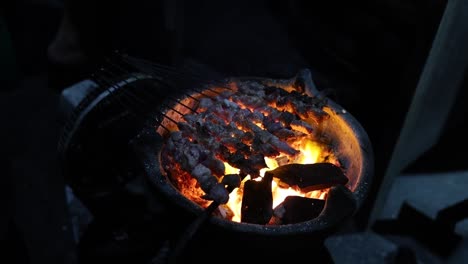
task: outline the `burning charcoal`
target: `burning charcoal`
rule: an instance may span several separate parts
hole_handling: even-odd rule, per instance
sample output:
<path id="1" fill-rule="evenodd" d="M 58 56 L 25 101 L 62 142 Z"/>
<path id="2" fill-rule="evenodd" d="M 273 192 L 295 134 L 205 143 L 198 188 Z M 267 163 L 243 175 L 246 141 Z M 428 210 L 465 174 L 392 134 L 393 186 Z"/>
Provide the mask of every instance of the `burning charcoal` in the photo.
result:
<path id="1" fill-rule="evenodd" d="M 279 90 L 280 88 L 272 86 L 266 86 L 264 89 L 266 95 L 267 95 L 277 92 L 278 88 Z"/>
<path id="2" fill-rule="evenodd" d="M 277 136 L 280 139 L 285 140 L 296 137 L 296 133 L 295 132 L 290 130 L 286 128 L 282 128 L 273 132 L 273 135 Z"/>
<path id="3" fill-rule="evenodd" d="M 274 215 L 273 215 L 269 222 L 268 221 L 267 225 L 281 225 L 282 223 L 281 219 L 278 217 Z"/>
<path id="4" fill-rule="evenodd" d="M 248 118 L 248 113 L 250 113 L 247 109 L 247 114 L 243 111 L 242 110 L 237 112 L 233 115 L 232 121 L 235 122 L 236 125 L 241 127 L 244 129 L 249 129 L 249 126 L 252 124 Z"/>
<path id="5" fill-rule="evenodd" d="M 283 124 L 274 120 L 271 118 L 266 117 L 263 121 L 263 125 L 266 129 L 269 132 L 274 134 L 274 132 L 284 128 Z"/>
<path id="6" fill-rule="evenodd" d="M 231 154 L 228 148 L 223 145 L 219 145 L 218 154 L 221 158 L 223 160 L 229 163 L 230 163 L 229 161 L 231 157 Z"/>
<path id="7" fill-rule="evenodd" d="M 296 150 L 290 146 L 286 143 L 280 140 L 275 136 L 272 136 L 270 139 L 269 143 L 278 151 L 285 154 L 293 156 L 299 153 L 300 152 Z"/>
<path id="8" fill-rule="evenodd" d="M 270 104 L 276 103 L 277 98 L 277 94 L 273 93 L 269 93 L 271 94 L 266 94 L 266 96 L 264 97 L 265 103 L 266 101 L 269 105 Z"/>
<path id="9" fill-rule="evenodd" d="M 242 93 L 242 94 L 259 97 L 264 97 L 265 95 L 264 87 L 258 83 L 254 82 L 251 82 L 247 83 L 240 83 L 238 86 L 238 91 Z"/>
<path id="10" fill-rule="evenodd" d="M 289 95 L 296 100 L 303 100 L 303 98 L 304 98 L 302 93 L 296 90 L 294 90 L 290 92 Z"/>
<path id="11" fill-rule="evenodd" d="M 271 171 L 267 171 L 264 176 L 277 177 L 280 181 L 292 186 L 297 185 L 301 190 L 306 192 L 316 190 L 328 188 L 337 185 L 343 185 L 347 183 L 348 179 L 340 168 L 330 163 L 317 163 L 313 164 L 289 164 L 281 166 Z"/>
<path id="12" fill-rule="evenodd" d="M 252 122 L 255 122 L 262 123 L 264 118 L 265 118 L 263 114 L 262 113 L 257 111 L 253 111 L 249 116 L 251 118 Z"/>
<path id="13" fill-rule="evenodd" d="M 210 169 L 213 175 L 220 176 L 224 175 L 225 169 L 224 163 L 212 155 L 210 155 L 201 163 L 205 166 Z"/>
<path id="14" fill-rule="evenodd" d="M 289 161 L 289 157 L 285 156 L 281 156 L 274 159 L 276 160 L 276 161 L 279 166 L 282 166 L 288 163 Z"/>
<path id="15" fill-rule="evenodd" d="M 288 196 L 283 202 L 274 209 L 274 215 L 281 219 L 282 224 L 292 224 L 307 221 L 317 217 L 323 209 L 325 204 L 325 200 L 316 199 L 297 196 Z"/>
<path id="16" fill-rule="evenodd" d="M 251 175 L 250 176 L 251 179 L 255 179 L 259 177 L 260 177 L 260 171 L 257 169 L 252 168 L 248 167 L 244 167 L 246 168 L 241 168 L 241 173 L 243 173 L 247 175 Z"/>
<path id="17" fill-rule="evenodd" d="M 229 123 L 231 124 L 227 125 L 227 130 L 230 132 L 232 137 L 234 137 L 241 138 L 245 136 L 246 132 L 243 131 L 238 128 L 234 123 Z"/>
<path id="18" fill-rule="evenodd" d="M 272 107 L 268 105 L 264 105 L 264 106 L 259 107 L 254 110 L 256 112 L 258 112 L 265 116 L 270 116 L 271 114 L 271 109 L 275 109 L 273 108 Z"/>
<path id="19" fill-rule="evenodd" d="M 229 198 L 229 194 L 228 192 L 223 185 L 223 184 L 218 183 L 212 187 L 208 192 L 207 194 L 202 197 L 203 198 L 208 200 L 212 200 L 220 204 L 225 204 L 228 202 Z"/>
<path id="20" fill-rule="evenodd" d="M 318 124 L 322 122 L 328 118 L 331 117 L 326 112 L 321 109 L 315 109 L 314 115 L 311 118 Z"/>
<path id="21" fill-rule="evenodd" d="M 183 149 L 183 159 L 181 162 L 182 167 L 187 168 L 194 168 L 201 162 L 207 158 L 207 155 L 203 148 L 199 145 L 195 144 L 190 144 L 189 146 Z"/>
<path id="22" fill-rule="evenodd" d="M 285 140 L 296 137 L 297 136 L 295 132 L 285 128 L 284 128 L 277 130 L 272 133 L 280 139 Z"/>
<path id="23" fill-rule="evenodd" d="M 219 96 L 220 98 L 229 99 L 233 94 L 234 96 L 234 92 L 230 91 L 224 91 L 220 93 Z"/>
<path id="24" fill-rule="evenodd" d="M 260 154 L 254 154 L 250 156 L 248 160 L 249 166 L 251 166 L 251 167 L 259 170 L 263 168 L 267 168 L 267 165 L 266 165 L 264 156 Z"/>
<path id="25" fill-rule="evenodd" d="M 191 175 L 197 179 L 201 186 L 203 190 L 208 190 L 217 183 L 217 182 L 216 178 L 212 177 L 211 171 L 205 166 L 201 164 L 197 164 L 191 172 Z"/>
<path id="26" fill-rule="evenodd" d="M 225 99 L 221 100 L 222 107 L 223 106 L 224 106 L 226 110 L 235 111 L 239 109 L 240 109 L 239 105 L 238 105 L 235 103 L 227 99 Z"/>
<path id="27" fill-rule="evenodd" d="M 222 106 L 221 109 L 223 110 L 220 112 L 216 112 L 217 115 L 223 119 L 225 125 L 226 124 L 232 121 L 233 117 L 236 112 L 240 110 L 240 107 L 235 104 L 236 103 L 231 102 L 231 104 L 228 104 L 221 102 Z M 234 108 L 233 107 L 232 104 L 235 105 L 238 107 Z M 224 101 L 229 102 L 228 100 L 224 100 Z"/>
<path id="28" fill-rule="evenodd" d="M 244 133 L 241 138 L 241 141 L 246 144 L 251 144 L 254 138 L 254 134 L 251 132 L 244 132 Z"/>
<path id="29" fill-rule="evenodd" d="M 221 145 L 217 140 L 216 138 L 210 137 L 197 137 L 196 140 L 196 142 L 202 145 L 207 149 L 214 153 L 218 153 L 219 150 Z"/>
<path id="30" fill-rule="evenodd" d="M 316 109 L 314 110 L 323 111 L 323 107 L 325 107 L 327 103 L 327 98 L 313 97 L 312 97 L 306 96 L 308 97 L 303 97 L 307 104 L 312 106 Z"/>
<path id="31" fill-rule="evenodd" d="M 171 135 L 166 142 L 166 146 L 167 150 L 169 153 L 173 153 L 174 152 L 176 148 L 176 144 L 174 140 L 174 139 L 176 132 L 172 133 Z M 181 132 L 177 131 L 178 134 L 181 134 Z"/>
<path id="32" fill-rule="evenodd" d="M 239 152 L 235 152 L 235 153 L 229 155 L 228 159 L 227 157 L 227 161 L 231 166 L 235 167 L 239 167 L 243 166 L 246 161 L 244 156 L 243 154 Z"/>
<path id="33" fill-rule="evenodd" d="M 234 113 L 233 111 L 226 111 L 223 107 L 223 106 L 219 104 L 216 104 L 212 106 L 207 110 L 208 114 L 205 118 L 207 120 L 209 115 L 211 118 L 210 120 L 215 123 L 220 124 L 225 124 L 225 123 L 230 121 L 233 117 Z"/>
<path id="34" fill-rule="evenodd" d="M 221 183 L 227 186 L 226 188 L 229 192 L 240 186 L 241 180 L 241 178 L 239 174 L 227 174 L 222 178 Z"/>
<path id="35" fill-rule="evenodd" d="M 228 164 L 240 170 L 240 172 L 247 175 L 248 174 L 253 178 L 255 178 L 259 176 L 259 169 L 257 169 L 251 166 L 251 165 L 247 159 L 245 159 L 244 155 L 238 151 L 228 156 L 227 160 Z"/>
<path id="36" fill-rule="evenodd" d="M 236 102 L 250 108 L 254 109 L 265 105 L 267 103 L 262 99 L 264 98 L 254 96 L 244 95 L 236 95 L 231 98 Z"/>
<path id="37" fill-rule="evenodd" d="M 185 135 L 193 135 L 195 132 L 197 130 L 188 123 L 183 122 L 179 122 L 177 125 L 180 131 Z"/>
<path id="38" fill-rule="evenodd" d="M 304 121 L 300 120 L 295 120 L 290 123 L 291 128 L 295 130 L 306 134 L 310 134 L 313 133 L 314 130 L 311 125 Z"/>
<path id="39" fill-rule="evenodd" d="M 287 105 L 288 105 L 288 104 L 290 100 L 288 97 L 279 97 L 278 99 L 277 97 L 276 106 L 279 107 L 283 107 Z"/>
<path id="40" fill-rule="evenodd" d="M 217 125 L 221 125 L 224 126 L 225 124 L 225 119 L 227 118 L 227 114 L 225 114 L 223 113 L 218 115 L 218 113 L 211 112 L 207 114 L 202 115 L 204 116 L 204 121 L 206 122 L 210 122 Z"/>
<path id="41" fill-rule="evenodd" d="M 274 108 L 268 105 L 264 105 L 255 109 L 255 111 L 260 113 L 266 117 L 273 120 L 277 121 L 281 115 L 281 112 Z"/>
<path id="42" fill-rule="evenodd" d="M 224 138 L 220 140 L 221 145 L 222 144 L 232 151 L 238 151 L 245 155 L 249 155 L 250 153 L 250 147 L 247 145 L 243 143 L 237 138 L 227 137 L 229 138 Z"/>
<path id="43" fill-rule="evenodd" d="M 188 123 L 193 124 L 197 122 L 200 118 L 200 117 L 194 114 L 185 114 L 183 117 Z"/>
<path id="44" fill-rule="evenodd" d="M 255 133 L 255 135 L 260 137 L 260 138 L 264 143 L 268 141 L 271 135 L 269 132 L 262 130 L 259 126 L 255 124 L 250 122 L 251 121 L 247 121 L 248 123 L 246 127 L 248 129 L 254 133 Z"/>
<path id="45" fill-rule="evenodd" d="M 313 118 L 320 113 L 318 106 L 321 102 L 296 92 L 289 92 L 277 87 L 267 87 L 256 82 L 244 82 L 239 84 L 236 92 L 226 91 L 212 98 L 200 98 L 197 113 L 186 114 L 183 121 L 178 124 L 179 131 L 171 133 L 167 143 L 168 157 L 177 162 L 181 170 L 191 174 L 198 182 L 201 188 L 206 194 L 207 198 L 222 202 L 227 199 L 226 191 L 223 183 L 218 183 L 218 177 L 222 176 L 225 171 L 224 162 L 238 169 L 240 178 L 250 175 L 252 179 L 259 177 L 261 169 L 266 168 L 265 157 L 293 156 L 300 152 L 290 146 L 302 137 L 310 135 L 313 131 L 313 127 L 299 118 L 311 114 Z M 297 181 L 296 185 L 306 184 L 305 188 L 316 188 L 336 184 L 333 180 L 323 180 L 324 176 L 304 177 L 304 174 L 289 174 L 282 179 L 284 184 Z M 280 166 L 286 163 L 278 160 Z M 258 220 L 246 220 L 259 222 Z M 312 177 L 315 181 L 308 179 Z"/>
<path id="46" fill-rule="evenodd" d="M 314 98 L 310 97 L 302 97 L 301 100 L 296 100 L 294 99 L 289 102 L 289 107 L 291 107 L 297 115 L 298 115 L 302 118 L 310 118 L 308 117 L 316 118 L 320 117 L 320 119 L 324 117 L 325 116 L 329 116 L 321 109 L 325 105 L 322 102 Z"/>
<path id="47" fill-rule="evenodd" d="M 229 194 L 222 184 L 218 183 L 216 178 L 212 175 L 210 170 L 202 164 L 198 164 L 191 172 L 191 175 L 196 178 L 202 189 L 207 194 L 202 198 L 213 200 L 221 204 L 226 203 L 229 199 Z"/>
<path id="48" fill-rule="evenodd" d="M 234 217 L 234 213 L 230 207 L 227 205 L 226 204 L 218 206 L 218 208 L 213 214 L 217 216 L 222 218 L 223 219 L 231 219 Z M 155 264 L 157 263 L 151 262 Z M 161 263 L 163 263 L 162 261 Z"/>
<path id="49" fill-rule="evenodd" d="M 206 110 L 207 109 L 213 105 L 213 101 L 211 99 L 207 98 L 201 98 L 199 104 L 198 109 L 202 111 Z"/>
<path id="50" fill-rule="evenodd" d="M 254 151 L 255 152 L 259 153 L 267 157 L 274 157 L 279 155 L 280 153 L 279 151 L 274 148 L 271 144 L 266 144 L 268 143 L 263 142 L 258 134 L 255 134 L 253 141 L 251 146 Z"/>
<path id="51" fill-rule="evenodd" d="M 247 223 L 260 224 L 264 224 L 268 223 L 273 214 L 273 208 L 272 210 L 273 200 L 271 186 L 271 179 L 264 178 L 260 181 L 249 180 L 244 183 L 244 189 L 242 201 L 241 212 L 241 221 Z"/>
<path id="52" fill-rule="evenodd" d="M 258 151 L 264 155 L 269 157 L 274 156 L 278 156 L 281 152 L 289 155 L 294 155 L 299 152 L 288 145 L 288 144 L 280 140 L 272 134 L 266 131 L 261 130 L 257 125 L 251 125 L 253 131 L 254 127 L 256 127 L 259 129 L 255 134 L 253 143 L 252 144 L 252 148 L 257 151 Z"/>
<path id="53" fill-rule="evenodd" d="M 289 112 L 285 111 L 283 111 L 280 116 L 279 119 L 285 126 L 289 126 L 290 125 L 292 121 L 296 119 L 295 115 Z"/>
<path id="54" fill-rule="evenodd" d="M 208 132 L 209 135 L 215 137 L 219 137 L 220 135 L 224 130 L 224 126 L 221 126 L 216 124 L 212 122 L 204 122 L 203 125 L 202 124 L 204 130 Z"/>

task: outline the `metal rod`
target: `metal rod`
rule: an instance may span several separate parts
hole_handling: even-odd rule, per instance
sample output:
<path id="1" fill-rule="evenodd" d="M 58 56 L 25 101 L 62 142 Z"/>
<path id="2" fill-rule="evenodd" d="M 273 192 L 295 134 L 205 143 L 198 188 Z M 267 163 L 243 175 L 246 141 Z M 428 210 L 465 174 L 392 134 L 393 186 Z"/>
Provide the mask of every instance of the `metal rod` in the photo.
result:
<path id="1" fill-rule="evenodd" d="M 202 95 L 211 99 L 214 99 L 212 96 L 204 94 L 204 93 L 197 90 L 193 88 L 189 88 L 189 90 L 191 90 Z"/>
<path id="2" fill-rule="evenodd" d="M 184 93 L 183 95 L 184 95 L 198 102 L 200 102 L 200 100 L 198 100 L 198 99 L 194 97 L 189 94 Z"/>
<path id="3" fill-rule="evenodd" d="M 205 88 L 205 90 L 208 90 L 218 95 L 222 94 L 220 93 L 222 92 L 218 92 L 211 88 Z"/>
<path id="4" fill-rule="evenodd" d="M 160 100 L 156 96 L 149 92 L 144 89 L 140 89 L 141 92 L 145 94 L 145 96 L 151 97 L 154 100 Z M 133 73 L 126 73 L 130 76 L 136 79 L 142 79 Z M 120 66 L 113 64 L 112 64 L 114 67 L 122 69 Z M 132 83 L 126 82 L 129 86 L 133 87 Z"/>
<path id="5" fill-rule="evenodd" d="M 168 116 L 164 113 L 161 113 L 163 116 L 177 125 L 179 123 Z"/>
<path id="6" fill-rule="evenodd" d="M 182 116 L 182 117 L 185 115 L 174 108 L 167 105 L 163 103 L 162 104 L 165 108 L 170 109 L 175 112 Z"/>
<path id="7" fill-rule="evenodd" d="M 123 92 L 135 99 L 137 101 L 138 101 L 143 104 L 148 104 L 144 100 L 138 97 L 128 89 L 122 89 L 122 93 Z M 128 85 L 132 87 L 134 86 L 127 80 L 125 79 L 121 81 Z M 106 68 L 101 68 L 101 71 L 109 74 L 108 70 L 104 69 Z"/>
<path id="8" fill-rule="evenodd" d="M 140 102 L 144 105 L 149 103 L 147 102 L 146 102 L 138 97 L 134 94 L 128 89 L 122 89 L 123 92 L 130 96 L 135 100 Z M 178 122 L 168 116 L 164 113 L 161 112 L 161 116 L 162 114 L 163 116 L 177 125 L 178 123 Z M 123 80 L 124 83 L 129 86 L 134 88 L 134 85 L 126 80 Z M 160 127 L 162 124 L 163 120 L 159 121 L 153 117 L 151 118 L 156 121 L 157 124 L 159 122 Z M 146 113 L 145 116 L 151 116 Z M 145 112 L 145 109 L 143 109 L 143 112 Z M 167 130 L 169 131 L 170 130 L 166 128 L 166 130 Z M 174 110 L 176 109 L 171 109 Z"/>
<path id="9" fill-rule="evenodd" d="M 176 99 L 171 97 L 168 97 L 168 99 L 174 101 L 183 106 L 191 111 L 195 113 L 199 113 L 197 111 L 188 106 Z"/>
<path id="10" fill-rule="evenodd" d="M 121 89 L 125 92 L 130 96 L 143 104 L 147 104 L 147 102 L 146 102 L 135 95 L 136 94 L 131 93 L 129 89 Z M 165 113 L 161 113 L 163 116 L 177 125 L 179 123 L 167 115 Z M 175 109 L 168 106 L 164 104 L 166 108 L 170 109 L 174 111 L 182 116 L 184 115 Z M 124 83 L 131 87 L 134 87 L 132 83 L 130 83 L 126 80 L 123 80 Z M 104 72 L 108 72 L 104 69 L 100 69 Z M 160 123 L 161 126 L 162 122 L 162 120 Z M 138 79 L 137 77 L 134 78 Z"/>
<path id="11" fill-rule="evenodd" d="M 168 131 L 166 132 L 170 132 L 170 130 L 166 127 L 163 125 L 161 124 L 163 123 L 159 123 L 158 126 L 162 127 L 164 129 Z"/>
<path id="12" fill-rule="evenodd" d="M 136 104 L 134 102 L 130 101 L 131 98 L 127 96 L 123 97 L 124 98 L 129 102 L 129 104 L 123 102 L 121 97 L 119 96 L 115 96 L 117 97 L 117 101 L 123 106 L 131 111 L 137 116 L 141 118 L 145 117 L 151 119 L 157 123 L 161 122 L 163 122 L 148 114 L 148 112 L 144 109 L 140 109 L 142 105 Z M 94 80 L 99 84 L 104 87 L 108 87 L 109 88 L 105 88 L 110 94 L 114 94 L 117 90 L 118 87 L 117 84 L 113 84 L 106 79 L 105 77 L 101 76 L 95 76 Z M 121 90 L 125 92 L 126 88 Z"/>

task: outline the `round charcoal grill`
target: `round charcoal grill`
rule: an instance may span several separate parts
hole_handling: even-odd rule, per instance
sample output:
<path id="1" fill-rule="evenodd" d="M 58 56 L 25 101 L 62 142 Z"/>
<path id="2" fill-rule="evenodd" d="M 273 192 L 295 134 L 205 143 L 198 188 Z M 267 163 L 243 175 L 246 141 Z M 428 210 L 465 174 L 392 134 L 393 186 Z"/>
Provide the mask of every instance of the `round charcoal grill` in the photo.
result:
<path id="1" fill-rule="evenodd" d="M 121 193 L 136 176 L 142 174 L 152 187 L 152 192 L 168 209 L 163 223 L 173 223 L 180 228 L 181 223 L 189 223 L 198 215 L 202 214 L 205 209 L 183 196 L 173 184 L 161 167 L 161 151 L 165 143 L 164 133 L 159 124 L 165 120 L 159 113 L 167 113 L 177 106 L 177 101 L 185 99 L 192 93 L 187 90 L 176 90 L 170 91 L 157 89 L 160 79 L 146 74 L 134 75 L 107 79 L 99 84 L 104 88 L 97 90 L 80 104 L 73 117 L 66 127 L 60 146 L 63 168 L 70 184 L 76 193 L 91 210 L 96 215 L 116 209 L 122 201 L 116 194 Z M 203 257 L 208 252 L 226 252 L 227 256 L 236 255 L 241 260 L 245 260 L 245 255 L 232 253 L 243 250 L 265 254 L 283 256 L 287 254 L 298 258 L 310 254 L 310 248 L 320 244 L 326 236 L 346 225 L 353 215 L 360 207 L 366 197 L 373 173 L 373 156 L 371 144 L 365 131 L 354 117 L 339 105 L 328 99 L 324 109 L 330 117 L 321 126 L 323 133 L 332 139 L 335 155 L 340 159 L 349 180 L 346 187 L 334 187 L 329 193 L 324 208 L 319 216 L 311 220 L 295 224 L 281 225 L 261 225 L 235 222 L 218 217 L 211 217 L 194 239 L 198 239 L 204 243 L 191 243 L 187 249 L 188 255 Z M 230 78 L 229 80 L 250 81 L 278 87 L 295 87 L 310 96 L 321 96 L 313 84 L 309 70 L 303 70 L 295 78 L 278 80 L 262 78 Z M 138 98 L 150 98 L 154 98 L 151 104 L 140 103 Z M 130 109 L 124 106 L 138 106 L 138 110 Z"/>
<path id="2" fill-rule="evenodd" d="M 366 133 L 357 121 L 344 109 L 329 99 L 325 110 L 330 116 L 322 125 L 323 133 L 333 139 L 335 153 L 344 166 L 349 180 L 347 187 L 352 193 L 348 193 L 341 188 L 333 189 L 329 195 L 325 208 L 320 216 L 312 220 L 295 224 L 272 226 L 266 226 L 244 223 L 237 223 L 217 217 L 209 219 L 214 226 L 237 233 L 246 233 L 256 236 L 263 236 L 267 238 L 271 236 L 282 236 L 312 234 L 328 230 L 338 226 L 354 213 L 361 205 L 366 196 L 373 171 L 373 157 L 371 145 Z M 179 206 L 184 209 L 198 214 L 202 212 L 202 208 L 182 195 L 173 185 L 161 167 L 161 159 L 156 159 L 152 152 L 145 160 L 147 174 L 158 190 L 170 197 Z M 253 81 L 268 85 L 280 87 L 301 86 L 304 92 L 311 96 L 320 94 L 314 89 L 309 70 L 304 70 L 296 77 L 290 80 L 278 80 L 255 78 L 240 78 L 239 81 Z M 161 138 L 159 148 L 163 146 L 165 140 Z M 166 115 L 170 115 L 171 110 L 167 109 Z M 159 129 L 164 136 L 165 130 Z M 160 151 L 155 152 L 160 156 Z"/>

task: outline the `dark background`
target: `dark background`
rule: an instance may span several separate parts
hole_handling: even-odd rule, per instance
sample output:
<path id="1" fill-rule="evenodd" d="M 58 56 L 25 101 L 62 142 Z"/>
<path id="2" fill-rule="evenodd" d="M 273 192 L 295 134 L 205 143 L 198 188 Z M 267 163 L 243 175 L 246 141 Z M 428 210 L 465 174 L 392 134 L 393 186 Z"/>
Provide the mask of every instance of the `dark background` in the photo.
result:
<path id="1" fill-rule="evenodd" d="M 161 1 L 83 1 L 73 10 L 73 17 L 79 21 L 79 29 L 83 35 L 83 47 L 93 60 L 87 64 L 70 67 L 52 64 L 47 58 L 47 49 L 57 32 L 64 9 L 64 2 L 57 0 L 19 0 L 2 2 L 0 29 L 0 91 L 1 143 L 0 154 L 1 176 L 0 193 L 1 201 L 0 228 L 1 250 L 17 259 L 17 263 L 66 263 L 72 259 L 73 251 L 63 186 L 64 182 L 58 170 L 56 147 L 60 131 L 58 100 L 61 90 L 74 83 L 83 79 L 94 70 L 94 62 L 115 49 L 124 50 L 130 54 L 164 64 L 183 64 L 189 60 L 198 62 L 222 74 L 237 76 L 292 77 L 300 68 L 310 68 L 319 90 L 330 90 L 330 96 L 356 117 L 367 131 L 374 148 L 376 163 L 374 190 L 383 174 L 428 53 L 445 5 L 444 0 L 310 1 L 211 1 L 177 1 L 177 6 Z M 467 169 L 464 151 L 468 147 L 466 113 L 466 89 L 462 89 L 439 143 L 408 168 L 408 172 L 435 172 Z M 365 220 L 368 210 L 365 206 L 361 217 Z"/>

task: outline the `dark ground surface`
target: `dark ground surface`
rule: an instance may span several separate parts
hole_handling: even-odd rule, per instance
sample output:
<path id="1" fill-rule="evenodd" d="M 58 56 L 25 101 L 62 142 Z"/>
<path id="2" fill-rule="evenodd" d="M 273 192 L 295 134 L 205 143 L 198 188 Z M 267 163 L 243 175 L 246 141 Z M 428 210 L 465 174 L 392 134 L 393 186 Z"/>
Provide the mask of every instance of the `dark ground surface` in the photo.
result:
<path id="1" fill-rule="evenodd" d="M 296 32 L 313 27 L 286 27 L 288 18 L 276 9 L 266 8 L 263 2 L 238 1 L 221 5 L 219 1 L 202 1 L 198 4 L 186 4 L 184 55 L 194 59 L 226 74 L 277 77 L 291 77 L 299 68 L 310 67 L 315 74 L 319 87 L 335 89 L 338 101 L 362 122 L 374 145 L 377 162 L 377 179 L 382 172 L 401 124 L 409 98 L 415 86 L 428 45 L 426 40 L 431 38 L 434 27 L 429 23 L 420 40 L 419 47 L 406 37 L 410 33 L 392 34 L 375 34 L 368 38 L 367 31 L 378 32 L 385 26 L 366 27 L 372 19 L 354 27 L 362 29 L 360 33 L 337 34 L 343 39 L 333 39 L 333 34 L 346 31 L 345 22 L 330 23 L 327 14 L 332 13 L 329 7 L 324 7 L 327 12 L 314 11 L 317 18 L 307 23 L 316 23 L 315 31 L 305 32 L 309 37 L 302 36 Z M 61 14 L 61 4 L 54 1 L 17 1 L 11 5 L 6 17 L 16 53 L 19 75 L 18 83 L 10 86 L 0 85 L 0 115 L 2 122 L 0 137 L 3 141 L 0 151 L 2 167 L 6 170 L 6 184 L 1 184 L 0 191 L 8 197 L 2 203 L 6 209 L 1 215 L 9 225 L 9 234 L 23 251 L 6 250 L 10 254 L 16 254 L 18 262 L 29 259 L 33 263 L 71 263 L 73 258 L 73 245 L 66 207 L 63 180 L 58 170 L 56 149 L 60 126 L 58 119 L 58 92 L 49 86 L 46 50 L 58 25 Z M 460 96 L 455 117 L 451 120 L 440 144 L 411 168 L 412 172 L 460 170 L 467 168 L 464 156 L 453 150 L 453 145 L 465 150 L 468 146 L 466 138 L 467 127 L 464 115 L 467 109 L 461 105 L 465 96 Z M 145 43 L 143 33 L 134 33 L 141 41 L 143 56 L 146 50 L 149 58 L 157 58 L 161 55 L 152 51 L 151 44 L 159 40 L 152 38 Z M 351 54 L 355 56 L 332 57 L 337 51 L 341 54 Z M 334 48 L 332 53 L 322 49 L 328 45 Z M 382 113 L 379 118 L 372 117 L 375 111 Z M 356 42 L 346 45 L 350 39 Z M 4 224 L 0 229 L 0 236 L 4 228 Z"/>

